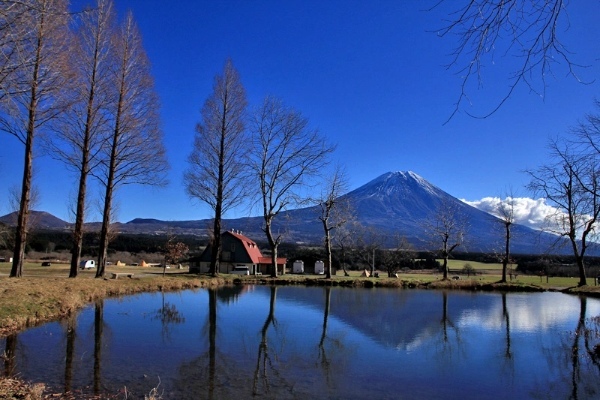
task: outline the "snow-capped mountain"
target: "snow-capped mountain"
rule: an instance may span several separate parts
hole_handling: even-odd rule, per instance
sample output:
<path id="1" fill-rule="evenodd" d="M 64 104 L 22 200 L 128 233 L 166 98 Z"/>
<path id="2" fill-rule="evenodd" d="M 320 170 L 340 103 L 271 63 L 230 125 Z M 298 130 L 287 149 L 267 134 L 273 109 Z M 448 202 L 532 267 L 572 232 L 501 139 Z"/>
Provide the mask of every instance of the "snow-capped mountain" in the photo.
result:
<path id="1" fill-rule="evenodd" d="M 467 227 L 464 247 L 458 250 L 474 252 L 482 252 L 501 251 L 504 241 L 503 225 L 499 219 L 483 211 L 477 209 L 452 196 L 412 171 L 387 172 L 344 196 L 354 205 L 358 221 L 365 225 L 371 225 L 388 232 L 404 236 L 419 248 L 431 247 L 431 239 L 427 227 L 431 225 L 439 209 L 442 204 L 452 204 L 458 217 L 464 219 Z M 552 238 L 525 226 L 512 225 L 512 251 L 523 253 L 541 253 L 547 251 Z"/>
<path id="2" fill-rule="evenodd" d="M 355 219 L 364 226 L 372 226 L 391 239 L 398 235 L 406 237 L 419 250 L 430 250 L 435 244 L 428 229 L 442 204 L 453 204 L 460 218 L 464 220 L 468 226 L 465 237 L 465 244 L 457 250 L 472 252 L 500 252 L 504 242 L 503 226 L 500 220 L 490 214 L 470 206 L 433 185 L 416 173 L 409 171 L 387 172 L 358 188 L 342 196 L 352 205 Z M 318 219 L 320 207 L 314 206 L 285 212 L 276 217 L 274 230 L 284 234 L 284 241 L 318 244 L 322 242 L 323 234 L 322 225 Z M 208 220 L 186 221 L 165 221 L 138 218 L 115 227 L 118 231 L 132 233 L 152 233 L 169 232 L 173 234 L 198 234 L 205 235 L 210 224 Z M 555 238 L 527 227 L 515 224 L 512 228 L 512 252 L 517 253 L 540 254 L 547 251 Z M 258 241 L 264 241 L 264 233 L 261 228 L 263 223 L 262 216 L 223 220 L 223 229 L 235 229 Z M 96 223 L 90 225 L 90 229 L 99 228 Z M 0 220 L 10 224 L 5 215 Z M 57 225 L 65 227 L 66 223 Z"/>

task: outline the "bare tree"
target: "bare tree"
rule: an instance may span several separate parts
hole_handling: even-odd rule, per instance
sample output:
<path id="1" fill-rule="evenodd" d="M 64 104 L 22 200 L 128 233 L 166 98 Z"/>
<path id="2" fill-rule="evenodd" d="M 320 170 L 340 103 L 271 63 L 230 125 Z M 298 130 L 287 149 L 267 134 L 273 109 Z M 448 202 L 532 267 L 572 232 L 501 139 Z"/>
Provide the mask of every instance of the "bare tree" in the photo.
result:
<path id="1" fill-rule="evenodd" d="M 434 246 L 439 246 L 437 251 L 439 255 L 443 260 L 442 269 L 443 267 L 443 280 L 448 280 L 448 260 L 454 250 L 464 243 L 467 226 L 467 221 L 460 211 L 458 203 L 446 199 L 441 202 L 428 224 L 428 231 Z"/>
<path id="2" fill-rule="evenodd" d="M 378 251 L 384 247 L 385 235 L 375 227 L 371 226 L 365 226 L 358 223 L 355 226 L 354 249 L 357 253 L 359 259 L 370 268 L 370 276 L 375 276 L 376 260 L 376 255 Z"/>
<path id="3" fill-rule="evenodd" d="M 102 157 L 103 170 L 97 176 L 105 189 L 103 218 L 100 239 L 98 267 L 96 277 L 104 277 L 109 240 L 113 200 L 116 188 L 121 185 L 131 184 L 161 185 L 166 183 L 164 175 L 168 165 L 166 160 L 158 114 L 159 106 L 151 75 L 149 62 L 142 45 L 141 37 L 131 13 L 128 13 L 118 33 L 114 38 L 114 47 L 117 60 L 112 71 L 112 83 L 114 90 L 114 102 L 111 106 L 111 135 Z"/>
<path id="4" fill-rule="evenodd" d="M 32 58 L 24 56 L 22 52 L 28 45 L 32 38 L 32 35 L 29 31 L 31 27 L 31 16 L 37 6 L 38 1 L 12 0 L 0 1 L 0 101 L 9 100 L 5 98 L 27 91 L 22 85 L 15 85 L 15 79 L 22 69 L 31 67 Z"/>
<path id="5" fill-rule="evenodd" d="M 273 234 L 273 221 L 280 212 L 291 207 L 299 206 L 307 202 L 310 197 L 303 191 L 309 183 L 311 178 L 319 174 L 328 161 L 327 157 L 334 150 L 317 131 L 309 127 L 308 120 L 298 112 L 285 106 L 280 100 L 268 96 L 255 113 L 251 128 L 254 148 L 251 166 L 257 178 L 263 215 L 265 223 L 263 228 L 272 253 L 271 277 L 277 277 L 277 249 L 282 240 L 282 234 Z"/>
<path id="6" fill-rule="evenodd" d="M 388 277 L 394 277 L 400 269 L 413 265 L 415 257 L 415 252 L 413 247 L 409 241 L 404 236 L 396 235 L 394 239 L 395 243 L 395 247 L 381 252 L 381 264 L 385 266 Z"/>
<path id="7" fill-rule="evenodd" d="M 352 253 L 356 244 L 357 232 L 359 229 L 360 224 L 354 219 L 354 215 L 351 215 L 351 218 L 342 226 L 337 229 L 335 234 L 332 239 L 335 246 L 339 251 L 341 265 L 345 276 L 349 276 L 349 274 L 346 267 L 348 258 Z"/>
<path id="8" fill-rule="evenodd" d="M 557 236 L 556 245 L 563 244 L 562 238 L 567 238 L 577 265 L 580 279 L 578 285 L 583 286 L 587 284 L 584 258 L 587 250 L 593 240 L 596 236 L 595 225 L 600 214 L 600 175 L 597 169 L 597 161 L 594 157 L 580 151 L 572 144 L 563 141 L 555 140 L 550 143 L 550 160 L 555 158 L 556 162 L 541 166 L 534 170 L 527 171 L 531 179 L 528 187 L 534 194 L 544 196 L 557 211 L 549 217 L 546 230 Z"/>
<path id="9" fill-rule="evenodd" d="M 502 275 L 501 282 L 507 282 L 506 278 L 507 274 L 508 265 L 510 261 L 510 251 L 511 229 L 515 219 L 515 204 L 514 197 L 511 192 L 510 194 L 505 200 L 501 202 L 498 208 L 498 214 L 500 218 L 500 221 L 504 229 L 504 247 L 502 257 Z"/>
<path id="10" fill-rule="evenodd" d="M 99 165 L 99 153 L 108 130 L 107 110 L 109 102 L 109 87 L 111 55 L 111 36 L 114 32 L 113 17 L 113 5 L 111 0 L 98 0 L 96 8 L 87 10 L 81 14 L 76 28 L 76 36 L 70 54 L 70 64 L 75 73 L 71 93 L 73 102 L 67 111 L 61 115 L 56 126 L 55 133 L 50 142 L 50 153 L 76 172 L 78 178 L 77 195 L 71 252 L 72 256 L 69 277 L 76 277 L 82 249 L 86 206 L 87 181 L 91 170 Z"/>
<path id="11" fill-rule="evenodd" d="M 330 177 L 329 177 L 321 197 L 318 201 L 320 208 L 320 213 L 318 217 L 322 224 L 324 232 L 324 247 L 326 255 L 326 278 L 331 280 L 332 260 L 332 232 L 344 225 L 351 217 L 350 206 L 349 199 L 341 196 L 347 191 L 348 183 L 346 174 L 342 167 L 337 166 Z"/>
<path id="12" fill-rule="evenodd" d="M 193 151 L 188 158 L 189 167 L 184 176 L 187 194 L 209 205 L 214 212 L 210 273 L 214 276 L 218 276 L 221 251 L 221 223 L 223 214 L 232 208 L 239 205 L 247 196 L 248 178 L 243 176 L 248 147 L 248 141 L 246 127 L 246 112 L 247 104 L 245 90 L 240 81 L 238 73 L 229 59 L 225 64 L 223 73 L 215 78 L 212 95 L 206 100 L 201 112 L 203 121 L 197 125 Z"/>
<path id="13" fill-rule="evenodd" d="M 481 117 L 485 118 L 499 109 L 510 97 L 517 87 L 524 85 L 532 92 L 544 96 L 547 77 L 552 75 L 559 62 L 566 64 L 568 74 L 581 82 L 577 72 L 584 67 L 573 60 L 573 53 L 568 50 L 559 35 L 569 24 L 566 12 L 567 1 L 563 0 L 532 1 L 526 0 L 470 0 L 458 3 L 440 0 L 435 7 L 440 7 L 442 3 L 451 3 L 452 10 L 449 15 L 449 21 L 437 34 L 442 37 L 452 35 L 458 37 L 458 42 L 453 51 L 452 58 L 448 68 L 455 67 L 462 80 L 460 94 L 456 102 L 451 118 L 468 98 L 469 89 L 475 79 L 479 88 L 483 85 L 482 73 L 485 65 L 495 63 L 498 57 L 511 57 L 518 61 L 517 67 L 508 74 L 509 83 L 507 91 L 501 96 L 496 106 Z"/>
<path id="14" fill-rule="evenodd" d="M 25 10 L 17 23 L 22 24 L 17 30 L 22 36 L 20 40 L 13 42 L 17 66 L 12 72 L 6 83 L 2 100 L 3 111 L 0 117 L 0 129 L 13 135 L 24 144 L 25 148 L 21 192 L 15 241 L 14 254 L 10 277 L 22 277 L 24 255 L 27 238 L 27 229 L 30 210 L 30 199 L 32 187 L 32 175 L 34 139 L 67 106 L 61 94 L 69 79 L 69 72 L 66 66 L 66 44 L 69 38 L 67 4 L 66 0 L 31 0 L 25 3 Z"/>

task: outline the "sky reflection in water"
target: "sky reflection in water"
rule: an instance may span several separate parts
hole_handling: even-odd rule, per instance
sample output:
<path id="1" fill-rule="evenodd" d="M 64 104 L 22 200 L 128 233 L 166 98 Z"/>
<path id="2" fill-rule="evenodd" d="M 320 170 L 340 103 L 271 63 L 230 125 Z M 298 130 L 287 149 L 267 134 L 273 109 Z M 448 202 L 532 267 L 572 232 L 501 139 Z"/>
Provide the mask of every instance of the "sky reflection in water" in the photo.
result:
<path id="1" fill-rule="evenodd" d="M 126 390 L 129 398 L 144 398 L 155 386 L 165 399 L 206 398 L 247 398 L 255 395 L 261 398 L 474 398 L 594 398 L 600 396 L 600 362 L 593 348 L 600 340 L 593 332 L 599 324 L 590 318 L 600 315 L 600 301 L 555 293 L 515 294 L 452 292 L 409 290 L 242 286 L 211 291 L 205 290 L 146 294 L 100 302 L 87 308 L 71 320 L 48 324 L 1 340 L 5 353 L 3 373 L 50 384 L 59 391 L 73 390 L 94 393 L 115 393 Z"/>

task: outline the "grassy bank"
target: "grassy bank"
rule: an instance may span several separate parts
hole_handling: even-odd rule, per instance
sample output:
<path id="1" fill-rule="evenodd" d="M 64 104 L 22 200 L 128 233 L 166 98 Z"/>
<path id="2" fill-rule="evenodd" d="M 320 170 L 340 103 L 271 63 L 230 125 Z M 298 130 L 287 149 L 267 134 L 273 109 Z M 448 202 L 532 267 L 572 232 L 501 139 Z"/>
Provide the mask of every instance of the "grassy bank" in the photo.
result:
<path id="1" fill-rule="evenodd" d="M 23 278 L 8 278 L 8 264 L 4 263 L 0 267 L 0 335 L 2 336 L 19 331 L 28 327 L 64 317 L 99 299 L 161 290 L 174 291 L 195 288 L 217 286 L 228 283 L 225 279 L 210 279 L 171 271 L 163 277 L 160 269 L 141 271 L 126 267 L 120 268 L 114 267 L 108 271 L 135 274 L 133 278 L 107 279 L 94 279 L 95 271 L 84 271 L 75 279 L 68 278 L 68 266 L 61 265 L 49 267 L 42 267 L 37 264 L 25 265 Z"/>

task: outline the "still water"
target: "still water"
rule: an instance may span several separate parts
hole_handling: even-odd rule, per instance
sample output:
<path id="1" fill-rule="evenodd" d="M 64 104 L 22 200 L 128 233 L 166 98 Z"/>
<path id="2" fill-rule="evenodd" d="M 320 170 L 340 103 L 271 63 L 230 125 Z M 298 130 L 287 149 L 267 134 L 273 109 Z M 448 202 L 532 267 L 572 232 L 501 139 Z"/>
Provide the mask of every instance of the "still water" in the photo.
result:
<path id="1" fill-rule="evenodd" d="M 48 384 L 56 390 L 102 394 L 121 393 L 123 398 L 144 398 L 153 388 L 165 399 L 325 398 L 338 399 L 501 399 L 583 399 L 600 398 L 599 321 L 600 301 L 555 293 L 515 294 L 426 291 L 417 290 L 240 286 L 220 289 L 147 294 L 102 301 L 90 306 L 69 320 L 44 325 L 1 340 L 0 345 L 5 349 L 2 368 L 4 374 Z"/>

